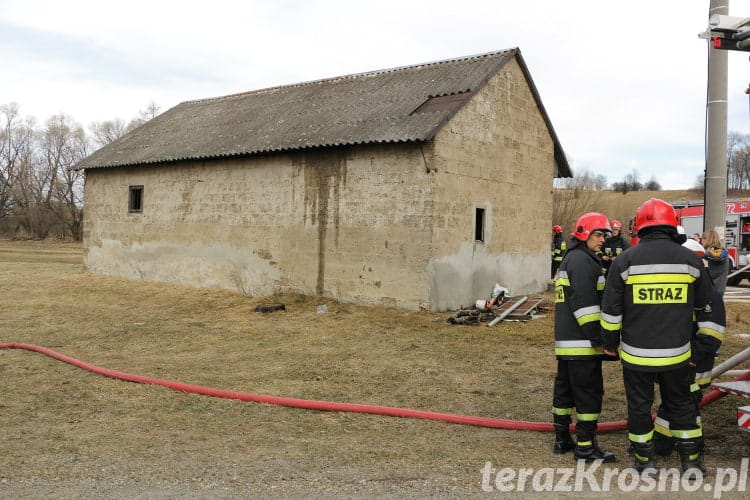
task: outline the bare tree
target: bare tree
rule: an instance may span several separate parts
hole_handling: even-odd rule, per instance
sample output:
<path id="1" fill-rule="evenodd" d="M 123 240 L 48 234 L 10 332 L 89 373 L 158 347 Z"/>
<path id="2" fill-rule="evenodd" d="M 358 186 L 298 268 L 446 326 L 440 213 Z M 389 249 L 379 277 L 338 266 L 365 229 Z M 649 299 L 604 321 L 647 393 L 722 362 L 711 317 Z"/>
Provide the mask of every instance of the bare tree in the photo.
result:
<path id="1" fill-rule="evenodd" d="M 151 102 L 145 110 L 141 110 L 138 117 L 133 119 L 128 125 L 126 131 L 129 132 L 138 127 L 142 125 L 148 121 L 158 116 L 160 108 L 155 102 Z"/>
<path id="2" fill-rule="evenodd" d="M 16 204 L 13 194 L 14 186 L 16 184 L 19 172 L 24 164 L 28 163 L 33 150 L 33 138 L 34 122 L 30 117 L 23 121 L 19 117 L 19 106 L 15 103 L 0 106 L 0 154 L 0 217 L 6 217 L 12 211 Z"/>
<path id="3" fill-rule="evenodd" d="M 728 135 L 727 152 L 727 190 L 732 191 L 746 190 L 750 188 L 750 135 L 732 132 Z"/>
<path id="4" fill-rule="evenodd" d="M 30 236 L 41 239 L 46 238 L 53 230 L 59 238 L 70 235 L 77 239 L 81 237 L 83 179 L 81 171 L 70 170 L 74 165 L 86 156 L 88 147 L 86 136 L 82 128 L 65 115 L 61 114 L 49 118 L 44 129 L 35 133 L 34 152 L 29 161 L 22 163 L 14 189 L 14 198 L 17 204 L 16 213 L 20 224 Z"/>
<path id="5" fill-rule="evenodd" d="M 606 187 L 606 178 L 600 175 L 593 174 L 587 170 L 583 170 L 581 173 L 570 178 L 558 179 L 553 194 L 553 222 L 564 226 L 572 224 L 580 214 L 592 211 L 595 205 L 597 192 Z"/>
<path id="6" fill-rule="evenodd" d="M 128 128 L 122 119 L 116 118 L 117 119 L 98 122 L 94 122 L 88 127 L 92 137 L 92 140 L 97 147 L 102 147 L 111 143 L 118 139 L 127 133 Z"/>
<path id="7" fill-rule="evenodd" d="M 80 240 L 83 209 L 83 172 L 71 168 L 88 155 L 92 148 L 104 146 L 116 140 L 133 128 L 158 115 L 159 107 L 153 102 L 126 126 L 122 120 L 117 119 L 91 124 L 90 136 L 68 116 L 61 114 L 50 118 L 43 129 L 37 129 L 33 118 L 20 119 L 19 106 L 14 103 L 0 105 L 0 230 L 20 232 L 22 228 L 29 237 L 44 238 L 54 231 L 59 237 L 71 236 Z"/>
<path id="8" fill-rule="evenodd" d="M 660 191 L 662 188 L 661 184 L 657 181 L 655 177 L 651 177 L 648 182 L 644 185 L 644 190 L 651 191 Z"/>
<path id="9" fill-rule="evenodd" d="M 83 129 L 69 117 L 61 114 L 53 117 L 48 121 L 41 137 L 40 149 L 43 153 L 44 160 L 39 168 L 49 171 L 52 177 L 50 203 L 49 208 L 60 224 L 66 228 L 66 232 L 73 236 L 77 240 L 81 238 L 83 195 L 83 176 L 82 171 L 71 169 L 88 154 L 87 138 Z"/>

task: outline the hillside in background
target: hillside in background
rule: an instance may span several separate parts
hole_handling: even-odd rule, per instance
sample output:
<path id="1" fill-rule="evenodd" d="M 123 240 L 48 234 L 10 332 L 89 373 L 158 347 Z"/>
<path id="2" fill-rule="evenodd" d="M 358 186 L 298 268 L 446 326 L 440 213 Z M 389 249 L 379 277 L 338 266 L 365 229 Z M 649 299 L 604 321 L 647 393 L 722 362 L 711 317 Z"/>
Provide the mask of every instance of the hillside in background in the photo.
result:
<path id="1" fill-rule="evenodd" d="M 593 211 L 603 213 L 611 220 L 616 219 L 622 222 L 625 229 L 624 235 L 626 235 L 630 220 L 635 218 L 636 211 L 643 202 L 651 198 L 659 198 L 672 203 L 676 202 L 703 201 L 703 192 L 698 190 L 691 190 L 634 191 L 626 194 L 610 191 L 587 191 L 583 196 L 587 200 L 581 203 L 577 209 L 561 209 L 556 206 L 556 213 L 554 222 L 563 225 L 564 233 L 567 235 L 571 233 L 576 219 L 585 212 Z M 750 199 L 750 191 L 728 193 L 727 200 Z M 569 216 L 561 215 L 569 212 Z M 560 199 L 557 193 L 556 200 Z"/>
<path id="2" fill-rule="evenodd" d="M 669 202 L 684 201 L 693 201 L 702 200 L 703 196 L 702 192 L 694 190 L 664 190 L 660 191 L 638 191 L 625 194 L 609 191 L 603 191 L 597 194 L 594 210 L 607 215 L 610 220 L 619 219 L 627 229 L 629 220 L 634 218 L 636 211 L 641 204 L 651 198 L 659 198 Z M 573 223 L 575 221 L 571 221 L 571 228 Z"/>

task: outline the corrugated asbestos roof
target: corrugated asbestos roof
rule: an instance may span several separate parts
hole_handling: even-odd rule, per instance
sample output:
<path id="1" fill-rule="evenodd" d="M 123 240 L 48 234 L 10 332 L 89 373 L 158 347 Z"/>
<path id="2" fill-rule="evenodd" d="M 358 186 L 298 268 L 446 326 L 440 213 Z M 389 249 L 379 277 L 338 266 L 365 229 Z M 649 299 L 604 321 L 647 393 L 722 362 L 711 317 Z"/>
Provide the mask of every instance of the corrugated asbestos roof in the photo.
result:
<path id="1" fill-rule="evenodd" d="M 569 166 L 518 48 L 484 54 L 265 89 L 221 97 L 183 102 L 82 160 L 75 168 L 81 169 L 137 165 L 187 160 L 220 158 L 315 148 L 361 144 L 424 141 L 432 139 L 443 124 L 447 122 L 462 105 L 460 98 L 448 100 L 459 105 L 441 104 L 427 107 L 428 111 L 414 112 L 430 98 L 475 93 L 511 59 L 516 58 L 524 71 L 555 143 L 555 156 L 560 176 L 570 176 Z"/>

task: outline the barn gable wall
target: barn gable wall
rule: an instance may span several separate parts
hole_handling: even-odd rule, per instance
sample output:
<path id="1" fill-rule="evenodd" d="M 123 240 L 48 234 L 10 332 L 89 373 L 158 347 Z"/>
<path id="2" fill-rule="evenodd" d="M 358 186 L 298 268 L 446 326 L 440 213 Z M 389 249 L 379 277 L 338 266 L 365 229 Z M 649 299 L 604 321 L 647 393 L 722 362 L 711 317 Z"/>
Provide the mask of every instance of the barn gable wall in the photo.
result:
<path id="1" fill-rule="evenodd" d="M 547 287 L 550 266 L 549 229 L 551 223 L 554 143 L 520 68 L 516 61 L 511 61 L 441 130 L 435 141 L 434 163 L 437 169 L 437 181 L 435 198 L 434 253 L 429 268 L 431 303 L 437 309 L 452 308 L 469 303 L 469 299 L 487 297 L 497 281 L 516 295 L 539 292 Z M 476 208 L 485 209 L 485 242 L 476 242 L 474 233 Z"/>

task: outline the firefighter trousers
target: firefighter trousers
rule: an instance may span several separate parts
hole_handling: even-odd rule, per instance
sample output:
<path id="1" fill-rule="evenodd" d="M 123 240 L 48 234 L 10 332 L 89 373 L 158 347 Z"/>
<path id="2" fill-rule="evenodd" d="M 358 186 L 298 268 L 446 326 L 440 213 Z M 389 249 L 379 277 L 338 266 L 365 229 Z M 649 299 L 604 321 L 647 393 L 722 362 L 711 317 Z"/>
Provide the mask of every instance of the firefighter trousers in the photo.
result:
<path id="1" fill-rule="evenodd" d="M 674 437 L 687 439 L 701 437 L 700 428 L 696 421 L 696 407 L 694 397 L 691 391 L 691 384 L 695 378 L 689 366 L 685 366 L 664 371 L 638 371 L 623 367 L 623 376 L 627 400 L 628 412 L 628 425 L 629 441 L 643 443 L 653 440 L 654 426 L 651 414 L 654 401 L 655 384 L 658 383 L 661 399 L 661 406 L 664 413 L 669 416 L 671 432 Z"/>
<path id="2" fill-rule="evenodd" d="M 576 434 L 579 442 L 590 441 L 595 435 L 597 423 L 602 407 L 603 392 L 602 361 L 600 357 L 595 359 L 570 360 L 558 359 L 558 367 L 553 390 L 553 415 L 555 424 L 567 425 L 572 421 L 572 409 L 576 409 Z"/>

